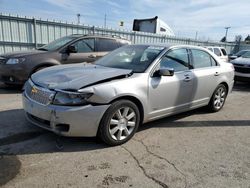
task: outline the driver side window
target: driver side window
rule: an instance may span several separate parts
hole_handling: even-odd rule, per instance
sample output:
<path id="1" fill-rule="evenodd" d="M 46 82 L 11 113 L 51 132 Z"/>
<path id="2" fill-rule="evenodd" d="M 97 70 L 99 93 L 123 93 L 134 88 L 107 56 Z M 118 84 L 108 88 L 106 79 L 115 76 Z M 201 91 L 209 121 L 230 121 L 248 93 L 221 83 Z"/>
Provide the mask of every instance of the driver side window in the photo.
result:
<path id="1" fill-rule="evenodd" d="M 74 45 L 76 49 L 77 53 L 81 53 L 94 52 L 94 39 L 84 39 L 77 41 Z"/>
<path id="2" fill-rule="evenodd" d="M 189 70 L 189 61 L 188 54 L 187 50 L 183 48 L 184 49 L 176 49 L 172 50 L 166 54 L 164 56 L 160 62 L 160 68 L 173 68 L 175 72 L 184 71 Z"/>

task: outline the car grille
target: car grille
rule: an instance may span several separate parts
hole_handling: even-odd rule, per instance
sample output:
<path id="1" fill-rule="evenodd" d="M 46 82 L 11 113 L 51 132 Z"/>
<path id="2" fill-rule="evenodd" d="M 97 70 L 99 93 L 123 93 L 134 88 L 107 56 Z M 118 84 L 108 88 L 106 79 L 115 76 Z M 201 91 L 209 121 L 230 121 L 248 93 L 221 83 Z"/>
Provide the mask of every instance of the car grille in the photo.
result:
<path id="1" fill-rule="evenodd" d="M 234 63 L 234 67 L 236 72 L 245 73 L 250 73 L 250 65 L 235 64 Z"/>
<path id="2" fill-rule="evenodd" d="M 54 97 L 55 93 L 56 92 L 34 85 L 30 80 L 26 82 L 25 87 L 25 92 L 28 97 L 33 100 L 41 104 L 47 105 L 51 103 Z"/>

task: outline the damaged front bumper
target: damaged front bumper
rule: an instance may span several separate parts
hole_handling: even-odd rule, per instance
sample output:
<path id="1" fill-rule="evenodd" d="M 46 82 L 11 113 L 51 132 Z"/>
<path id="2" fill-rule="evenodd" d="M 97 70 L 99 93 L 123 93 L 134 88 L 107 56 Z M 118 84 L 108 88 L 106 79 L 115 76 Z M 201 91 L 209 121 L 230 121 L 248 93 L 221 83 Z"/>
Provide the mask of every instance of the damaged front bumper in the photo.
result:
<path id="1" fill-rule="evenodd" d="M 82 137 L 92 137 L 97 135 L 99 124 L 103 115 L 110 105 L 100 105 L 94 106 L 90 104 L 83 106 L 68 106 L 46 105 L 41 104 L 29 98 L 24 92 L 22 97 L 23 101 L 23 107 L 26 114 L 27 119 L 32 123 L 42 128 L 52 131 L 57 134 L 65 136 Z"/>

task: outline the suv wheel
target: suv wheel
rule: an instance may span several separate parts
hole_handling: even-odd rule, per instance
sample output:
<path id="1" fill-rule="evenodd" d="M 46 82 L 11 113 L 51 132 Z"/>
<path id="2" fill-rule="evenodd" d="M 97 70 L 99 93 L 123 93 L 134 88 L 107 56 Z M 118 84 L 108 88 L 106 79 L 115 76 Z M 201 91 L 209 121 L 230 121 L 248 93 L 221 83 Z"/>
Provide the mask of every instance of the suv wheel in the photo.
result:
<path id="1" fill-rule="evenodd" d="M 224 106 L 227 95 L 227 91 L 228 92 L 226 87 L 224 86 L 226 85 L 220 84 L 215 90 L 211 98 L 208 106 L 210 111 L 215 112 L 217 112 L 222 109 L 223 105 Z"/>
<path id="2" fill-rule="evenodd" d="M 105 113 L 102 119 L 99 127 L 98 136 L 107 144 L 113 146 L 122 144 L 128 141 L 135 133 L 136 132 L 139 125 L 140 119 L 140 114 L 138 108 L 133 102 L 126 100 L 122 100 L 112 103 L 111 105 Z"/>

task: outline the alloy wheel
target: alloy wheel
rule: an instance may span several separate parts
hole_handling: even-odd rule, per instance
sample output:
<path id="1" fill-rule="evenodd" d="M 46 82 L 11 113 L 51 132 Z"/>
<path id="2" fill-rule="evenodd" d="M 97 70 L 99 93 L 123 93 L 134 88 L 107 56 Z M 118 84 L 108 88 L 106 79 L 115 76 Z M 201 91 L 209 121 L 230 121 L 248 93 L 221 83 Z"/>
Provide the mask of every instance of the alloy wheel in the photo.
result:
<path id="1" fill-rule="evenodd" d="M 219 87 L 216 92 L 214 98 L 214 107 L 217 109 L 223 108 L 222 107 L 224 104 L 226 96 L 226 89 L 225 91 L 224 87 Z"/>
<path id="2" fill-rule="evenodd" d="M 121 107 L 123 108 L 119 108 L 112 116 L 109 123 L 109 132 L 111 137 L 115 140 L 120 141 L 126 139 L 133 131 L 135 127 L 136 123 L 136 114 L 134 110 L 130 107 Z"/>

